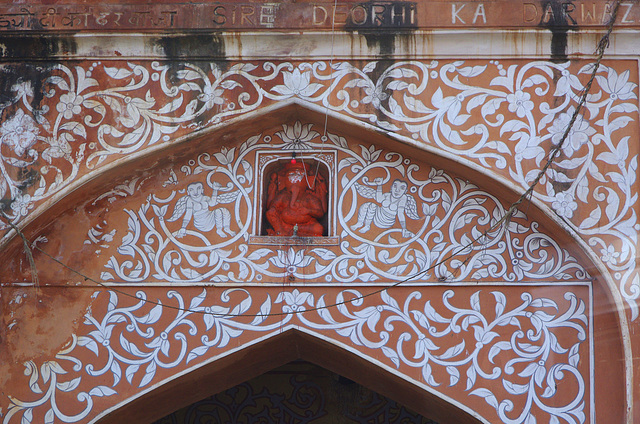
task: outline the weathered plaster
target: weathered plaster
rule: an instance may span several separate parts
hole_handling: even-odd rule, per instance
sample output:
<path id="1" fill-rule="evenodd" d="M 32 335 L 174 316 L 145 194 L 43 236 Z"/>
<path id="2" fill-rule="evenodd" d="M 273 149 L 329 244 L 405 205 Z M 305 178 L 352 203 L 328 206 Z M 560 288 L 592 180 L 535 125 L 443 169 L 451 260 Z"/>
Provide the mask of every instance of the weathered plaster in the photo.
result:
<path id="1" fill-rule="evenodd" d="M 591 58 L 604 26 L 608 4 L 593 2 L 596 19 L 585 22 L 584 1 L 557 6 L 523 2 L 524 10 L 508 7 L 506 2 L 483 3 L 434 2 L 441 13 L 428 15 L 438 23 L 422 20 L 390 29 L 384 11 L 372 2 L 371 22 L 352 16 L 333 35 L 326 20 L 312 30 L 290 31 L 317 17 L 308 3 L 284 5 L 272 20 L 255 21 L 257 6 L 225 15 L 230 22 L 221 22 L 221 8 L 215 17 L 218 28 L 197 34 L 178 26 L 199 17 L 183 14 L 187 21 L 172 21 L 171 6 L 159 5 L 164 12 L 155 22 L 126 19 L 147 33 L 111 32 L 117 15 L 111 13 L 124 7 L 125 13 L 135 12 L 137 5 L 112 5 L 100 17 L 108 24 L 101 29 L 86 15 L 86 29 L 82 20 L 49 13 L 49 5 L 33 2 L 29 10 L 34 13 L 20 30 L 36 29 L 45 33 L 23 36 L 5 31 L 6 20 L 0 12 L 1 81 L 5 93 L 25 90 L 17 97 L 0 97 L 3 124 L 18 116 L 23 129 L 38 132 L 39 144 L 30 144 L 29 138 L 16 145 L 13 138 L 2 144 L 2 157 L 12 163 L 6 175 L 18 182 L 2 205 L 32 242 L 39 235 L 38 247 L 76 269 L 94 273 L 103 271 L 106 256 L 124 243 L 128 223 L 106 210 L 125 207 L 136 212 L 149 192 L 139 188 L 171 179 L 166 163 L 176 163 L 203 152 L 217 154 L 266 129 L 309 117 L 319 128 L 326 112 L 329 121 L 329 132 L 399 150 L 416 160 L 424 151 L 442 164 L 442 168 L 477 179 L 488 192 L 496 194 L 507 207 L 528 185 L 517 180 L 517 166 L 524 166 L 524 172 L 534 172 L 540 164 L 513 156 L 517 139 L 506 140 L 518 130 L 504 129 L 503 122 L 489 130 L 496 141 L 505 141 L 503 146 L 478 151 L 450 142 L 456 138 L 443 132 L 443 144 L 422 133 L 412 120 L 425 115 L 406 96 L 412 96 L 448 119 L 449 129 L 457 133 L 471 128 L 454 120 L 468 111 L 470 93 L 443 82 L 434 72 L 464 57 L 455 70 L 461 84 L 473 89 L 513 96 L 498 112 L 514 125 L 527 124 L 528 117 L 537 125 L 533 132 L 542 137 L 566 109 L 550 114 L 539 108 L 545 102 L 554 107 L 567 83 L 577 93 L 588 72 L 578 72 Z M 637 181 L 622 184 L 616 175 L 637 176 L 638 137 L 638 57 L 637 24 L 640 22 L 637 4 L 624 3 L 594 90 L 604 96 L 590 101 L 620 108 L 614 113 L 588 110 L 582 130 L 590 141 L 565 148 L 564 164 L 553 168 L 576 180 L 590 172 L 586 197 L 601 192 L 572 209 L 571 201 L 557 197 L 573 186 L 569 181 L 554 181 L 540 187 L 526 214 L 529 222 L 547 222 L 547 230 L 584 265 L 593 279 L 581 281 L 577 289 L 551 280 L 539 286 L 514 289 L 506 281 L 464 281 L 450 286 L 464 305 L 490 321 L 500 297 L 489 292 L 507 293 L 507 300 L 515 303 L 524 290 L 547 296 L 565 308 L 568 300 L 561 291 L 579 292 L 578 298 L 586 303 L 588 337 L 577 344 L 581 359 L 555 357 L 580 369 L 580 378 L 589 383 L 584 393 L 585 417 L 575 416 L 578 422 L 636 422 L 639 400 L 634 399 L 640 373 L 635 252 L 637 250 Z M 200 335 L 209 334 L 208 319 L 193 313 L 197 334 L 185 335 L 191 353 L 197 352 L 194 365 L 182 363 L 178 337 L 166 345 L 161 336 L 174 320 L 170 310 L 144 305 L 125 316 L 132 321 L 147 323 L 157 345 L 148 346 L 148 338 L 135 336 L 116 320 L 117 330 L 147 355 L 141 368 L 131 366 L 122 339 L 101 336 L 91 330 L 107 323 L 85 322 L 83 316 L 99 319 L 136 302 L 124 295 L 105 292 L 92 299 L 94 287 L 73 288 L 68 286 L 93 286 L 81 276 L 73 276 L 43 254 L 34 251 L 41 281 L 40 289 L 29 286 L 31 275 L 20 240 L 9 230 L 3 238 L 2 328 L 0 329 L 0 386 L 3 387 L 2 410 L 6 421 L 48 421 L 61 418 L 62 410 L 53 408 L 53 394 L 38 394 L 49 384 L 66 414 L 78 414 L 64 422 L 92 420 L 101 416 L 99 411 L 113 412 L 106 420 L 135 409 L 118 407 L 148 393 L 147 400 L 171 397 L 171 389 L 196 384 L 207 373 L 238 382 L 275 365 L 265 360 L 242 376 L 232 367 L 243 349 L 261 340 L 263 320 L 243 328 L 244 334 L 231 338 L 228 345 L 217 344 L 215 349 L 238 351 L 226 358 L 226 354 L 202 354 Z M 393 374 L 412 383 L 404 387 L 408 400 L 427 393 L 444 400 L 435 413 L 447 411 L 447 402 L 487 421 L 507 420 L 496 418 L 492 398 L 464 391 L 464 381 L 435 389 L 422 370 L 410 365 L 411 360 L 395 362 L 402 355 L 391 345 L 374 347 L 381 327 L 369 328 L 363 322 L 365 348 L 331 328 L 332 322 L 318 331 L 324 316 L 284 315 L 295 322 L 293 328 L 307 341 L 297 346 L 297 356 L 313 359 L 313 343 L 304 338 L 311 334 L 350 352 L 368 364 L 362 370 Z M 245 284 L 227 284 L 227 288 L 244 287 L 256 308 L 268 304 L 273 308 L 298 307 L 298 300 L 315 305 L 321 295 L 338 290 L 338 285 L 323 286 L 317 282 L 288 289 L 248 280 Z M 222 289 L 210 282 L 181 283 L 140 281 L 124 288 L 165 304 L 177 301 L 167 290 L 177 289 L 177 296 L 198 303 L 193 308 L 205 308 L 221 302 L 217 299 Z M 148 138 L 134 149 L 122 140 L 143 126 L 130 126 L 124 119 L 136 113 L 127 109 L 127 98 L 167 128 L 184 118 L 177 129 L 171 128 L 166 138 L 147 143 Z M 542 86 L 535 82 L 502 89 L 496 78 L 512 66 L 514 70 L 540 60 L 539 67 L 552 70 L 537 75 L 549 81 L 549 93 L 535 91 Z M 424 77 L 417 82 L 429 80 L 429 85 L 417 96 L 415 90 L 385 85 L 384 72 L 405 64 L 428 66 Z M 112 114 L 102 122 L 123 133 L 107 133 L 111 137 L 96 149 L 99 131 L 90 125 L 97 122 L 100 105 L 85 103 L 81 114 L 73 109 L 79 95 L 105 102 L 101 107 Z M 210 96 L 213 108 L 188 117 L 184 109 L 199 93 L 204 93 L 205 81 L 212 85 Z M 585 174 L 574 171 L 567 162 L 588 145 L 597 174 L 584 168 Z M 240 79 L 248 76 L 256 81 L 263 77 L 259 68 L 268 61 L 282 66 L 283 60 L 290 60 L 272 79 L 253 86 Z M 401 299 L 413 290 L 427 298 L 439 299 L 437 285 L 420 283 L 391 294 Z M 485 28 L 483 15 L 524 19 L 515 29 Z M 128 91 L 126 84 L 157 66 L 166 66 L 161 78 Z M 355 309 L 361 315 L 380 307 L 387 312 L 393 303 L 384 297 Z M 325 71 L 330 63 L 336 66 L 353 66 L 353 73 L 332 87 L 339 74 Z M 90 203 L 110 191 L 125 193 L 126 201 Z M 507 398 L 503 384 L 486 385 L 498 403 Z M 42 154 L 65 137 L 72 151 L 48 150 L 49 161 Z M 461 95 L 458 113 L 437 103 Z M 450 379 L 452 371 L 434 367 L 431 373 L 438 381 Z M 348 93 L 359 107 L 340 103 L 336 92 Z M 459 335 L 467 340 L 466 348 L 482 341 L 470 331 Z M 32 146 L 40 159 L 26 166 L 16 164 L 30 155 Z M 94 241 L 78 243 L 77 234 L 94 230 Z M 508 163 L 506 169 L 487 159 L 493 152 Z M 359 282 L 352 288 L 363 291 L 373 290 L 375 283 Z M 158 367 L 167 357 L 181 358 L 174 367 Z M 554 310 L 530 304 L 530 313 L 554 313 Z M 252 95 L 266 96 L 253 108 L 245 108 Z M 116 113 L 116 106 L 104 99 L 122 99 L 124 113 Z M 559 330 L 561 344 L 572 339 L 572 333 Z M 487 125 L 479 117 L 480 106 L 470 113 L 479 125 Z M 138 409 L 141 419 L 150 419 L 149 406 Z M 610 223 L 627 223 L 615 231 L 605 234 Z M 347 83 L 365 75 L 363 85 L 347 87 Z M 395 81 L 419 84 L 406 75 L 394 77 Z M 123 356 L 114 361 L 104 353 L 118 350 Z M 318 66 L 305 87 L 303 74 Z M 241 102 L 238 91 L 247 90 L 253 93 Z M 205 76 L 200 79 L 187 72 L 198 68 Z M 488 65 L 486 76 L 478 78 L 477 70 Z M 422 119 L 423 127 L 436 124 L 436 119 Z M 158 25 L 179 25 L 159 33 Z M 227 74 L 227 88 L 215 93 Z M 74 26 L 78 34 L 56 31 Z M 59 169 L 63 182 L 52 182 Z M 446 306 L 438 306 L 437 313 L 448 314 Z M 195 301 L 204 285 L 206 297 Z M 243 320 L 227 319 L 232 328 Z M 569 390 L 553 399 L 567 399 Z M 56 122 L 56 130 L 39 119 L 45 117 L 50 125 Z M 14 13 L 18 5 L 0 11 Z M 172 88 L 159 88 L 159 79 Z M 61 362 L 66 373 L 52 365 Z M 145 109 L 150 96 L 155 104 Z M 500 368 L 508 379 L 503 359 Z M 481 287 L 479 296 L 469 291 Z M 223 109 L 232 102 L 237 109 Z M 58 387 L 50 378 L 60 378 Z M 528 99 L 535 100 L 529 111 Z M 585 349 L 594 354 L 587 359 Z"/>

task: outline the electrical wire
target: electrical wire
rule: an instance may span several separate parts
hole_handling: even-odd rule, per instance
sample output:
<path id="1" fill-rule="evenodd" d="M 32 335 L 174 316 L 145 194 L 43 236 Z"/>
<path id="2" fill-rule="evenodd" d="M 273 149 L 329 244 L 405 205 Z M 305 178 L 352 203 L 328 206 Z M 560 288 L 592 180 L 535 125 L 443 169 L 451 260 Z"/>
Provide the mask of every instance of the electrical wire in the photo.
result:
<path id="1" fill-rule="evenodd" d="M 137 300 L 154 305 L 159 305 L 163 308 L 204 315 L 208 314 L 218 318 L 265 317 L 293 315 L 317 311 L 359 301 L 414 280 L 472 247 L 481 240 L 486 240 L 489 234 L 510 221 L 517 208 L 524 200 L 532 195 L 535 188 L 543 176 L 559 154 L 571 130 L 574 123 L 581 111 L 591 88 L 605 51 L 609 44 L 609 38 L 614 26 L 621 0 L 617 0 L 613 10 L 607 30 L 598 43 L 596 51 L 597 59 L 594 65 L 590 79 L 583 89 L 580 100 L 560 141 L 549 154 L 547 161 L 527 190 L 512 204 L 502 218 L 483 233 L 436 263 L 420 271 L 392 284 L 380 288 L 373 291 L 344 301 L 309 309 L 286 312 L 247 314 L 223 314 L 206 312 L 202 310 L 194 310 L 187 308 L 182 308 L 142 298 L 96 280 L 69 266 L 51 255 L 36 245 L 29 247 L 26 238 L 20 229 L 9 221 L 11 227 L 22 238 L 25 250 L 32 261 L 31 249 L 35 249 L 63 267 L 100 287 Z M 33 281 L 37 283 L 37 272 Z M 32 263 L 32 272 L 36 263 Z M 7 218 L 5 214 L 1 214 Z"/>
<path id="2" fill-rule="evenodd" d="M 333 80 L 327 92 L 327 101 L 325 105 L 324 127 L 321 139 L 321 147 L 319 155 L 322 155 L 327 140 L 328 114 L 330 98 L 333 86 Z M 331 41 L 331 45 L 329 67 L 329 73 L 333 72 L 334 49 L 335 39 L 335 15 L 337 7 L 337 0 L 334 0 L 334 5 L 332 15 Z M 310 185 L 307 174 L 307 172 L 303 159 L 302 161 L 306 182 L 309 189 L 314 191 L 317 178 L 319 173 L 320 161 L 316 159 L 316 168 L 313 182 L 313 186 Z"/>

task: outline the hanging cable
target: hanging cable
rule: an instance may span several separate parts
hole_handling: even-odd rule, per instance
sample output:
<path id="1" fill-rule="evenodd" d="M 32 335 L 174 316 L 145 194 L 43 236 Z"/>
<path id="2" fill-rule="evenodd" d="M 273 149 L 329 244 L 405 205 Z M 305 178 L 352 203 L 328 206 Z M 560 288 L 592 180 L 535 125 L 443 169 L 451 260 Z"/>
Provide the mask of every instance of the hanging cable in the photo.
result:
<path id="1" fill-rule="evenodd" d="M 330 97 L 333 86 L 333 78 L 332 81 L 327 92 L 327 99 L 325 105 L 324 127 L 321 139 L 321 149 L 319 155 L 322 155 L 325 144 L 328 138 L 327 132 L 328 122 L 328 116 Z M 337 7 L 337 0 L 334 0 L 334 4 L 332 14 L 331 39 L 331 43 L 329 67 L 330 76 L 333 72 L 334 49 L 335 41 L 335 15 Z M 307 177 L 307 172 L 303 159 L 302 161 L 307 185 L 310 190 L 314 190 L 319 171 L 320 161 L 316 159 L 316 165 L 315 176 L 313 182 L 313 186 L 311 186 Z"/>
<path id="2" fill-rule="evenodd" d="M 226 318 L 283 316 L 316 311 L 359 301 L 414 280 L 472 247 L 481 240 L 486 240 L 489 234 L 503 226 L 510 221 L 518 206 L 527 198 L 531 196 L 540 180 L 559 154 L 572 128 L 586 101 L 605 51 L 609 44 L 609 40 L 616 19 L 621 0 L 617 0 L 615 4 L 607 30 L 598 43 L 596 51 L 597 57 L 589 80 L 582 91 L 580 100 L 560 141 L 549 154 L 547 161 L 527 190 L 515 201 L 498 221 L 483 233 L 436 263 L 395 283 L 377 289 L 369 293 L 321 307 L 315 307 L 304 310 L 264 314 L 224 314 L 208 313 L 203 310 L 195 310 L 177 307 L 146 299 L 142 299 L 134 295 L 94 279 L 60 261 L 36 245 L 30 247 L 25 236 L 19 228 L 9 221 L 9 225 L 22 238 L 26 255 L 33 260 L 32 249 L 37 250 L 61 266 L 78 275 L 86 281 L 91 281 L 98 287 L 106 289 L 128 297 L 154 305 L 159 305 L 164 308 L 197 314 L 210 314 L 218 318 Z M 37 270 L 33 261 L 32 265 L 35 272 L 33 284 L 37 284 Z M 2 213 L 6 220 L 6 215 Z"/>

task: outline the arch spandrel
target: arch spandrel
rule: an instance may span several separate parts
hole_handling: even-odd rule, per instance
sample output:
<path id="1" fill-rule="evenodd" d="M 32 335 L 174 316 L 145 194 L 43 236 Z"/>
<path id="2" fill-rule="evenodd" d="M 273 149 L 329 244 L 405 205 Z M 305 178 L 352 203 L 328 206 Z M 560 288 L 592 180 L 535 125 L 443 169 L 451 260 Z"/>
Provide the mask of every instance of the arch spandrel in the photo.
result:
<path id="1" fill-rule="evenodd" d="M 25 399 L 16 400 L 7 417 L 25 414 L 28 408 L 37 417 L 45 414 L 52 405 L 56 414 L 78 411 L 72 421 L 86 420 L 130 398 L 155 390 L 164 391 L 163 384 L 175 378 L 179 384 L 184 372 L 227 356 L 231 359 L 244 357 L 243 350 L 260 340 L 297 328 L 310 332 L 374 364 L 371 373 L 379 366 L 410 382 L 417 394 L 425 390 L 490 422 L 514 417 L 498 417 L 496 403 L 505 407 L 513 401 L 515 415 L 545 416 L 542 408 L 525 404 L 527 396 L 533 396 L 550 410 L 576 414 L 587 413 L 581 403 L 589 397 L 588 342 L 582 339 L 586 330 L 585 303 L 577 297 L 589 297 L 585 286 L 562 286 L 538 296 L 535 288 L 526 288 L 530 295 L 514 296 L 523 292 L 522 287 L 500 288 L 505 302 L 497 292 L 470 287 L 439 287 L 429 290 L 414 288 L 396 289 L 367 297 L 363 301 L 322 312 L 311 311 L 295 315 L 291 313 L 337 300 L 370 293 L 369 288 L 352 291 L 325 286 L 322 297 L 316 297 L 311 291 L 285 290 L 278 298 L 270 298 L 268 288 L 249 291 L 189 288 L 177 292 L 162 288 L 138 289 L 138 300 L 114 292 L 103 293 L 96 298 L 78 337 L 52 360 L 36 370 L 43 372 L 33 377 L 31 397 L 38 399 L 18 405 Z M 281 316 L 211 318 L 206 311 L 262 314 L 269 308 L 286 312 Z M 510 339 L 520 330 L 535 332 L 540 327 L 544 338 L 534 360 L 531 335 L 518 337 L 517 343 Z M 186 306 L 201 313 L 186 313 L 150 305 L 142 301 L 147 295 L 169 306 Z M 552 373 L 564 390 L 545 398 L 547 379 Z M 525 393 L 525 388 L 534 385 L 542 370 L 545 374 L 540 393 Z M 565 352 L 554 343 L 553 334 L 561 344 L 571 344 Z M 33 384 L 50 389 L 38 395 Z M 29 378 L 35 374 L 33 364 L 27 364 Z M 386 333 L 391 323 L 400 332 Z M 527 351 L 514 356 L 516 345 Z M 507 373 L 509 360 L 514 369 Z M 557 293 L 565 297 L 560 303 Z M 54 395 L 57 405 L 51 404 Z"/>
<path id="2" fill-rule="evenodd" d="M 57 232 L 76 242 L 73 257 L 59 258 L 96 273 L 111 272 L 116 286 L 97 295 L 83 324 L 79 325 L 70 348 L 55 359 L 68 374 L 74 362 L 81 364 L 68 384 L 54 392 L 63 397 L 86 392 L 78 408 L 79 422 L 146 392 L 161 388 L 164 382 L 252 343 L 290 326 L 309 331 L 409 380 L 416 386 L 472 410 L 488 422 L 568 413 L 583 422 L 592 422 L 593 366 L 601 341 L 592 340 L 592 304 L 604 301 L 592 298 L 592 270 L 587 257 L 560 235 L 565 232 L 548 219 L 541 226 L 524 214 L 515 216 L 509 230 L 497 236 L 496 244 L 461 255 L 457 266 L 423 276 L 409 285 L 376 292 L 412 273 L 410 260 L 402 272 L 394 262 L 382 268 L 364 264 L 355 278 L 327 281 L 323 274 L 310 277 L 318 262 L 331 269 L 332 264 L 370 233 L 356 228 L 360 206 L 375 199 L 365 198 L 354 186 L 383 177 L 382 194 L 390 192 L 396 174 L 407 181 L 407 189 L 422 217 L 405 216 L 406 235 L 396 214 L 393 225 L 376 230 L 386 238 L 370 243 L 376 251 L 368 260 L 392 257 L 378 252 L 405 249 L 414 258 L 418 237 L 429 238 L 434 225 L 447 229 L 437 243 L 462 244 L 462 235 L 482 230 L 478 219 L 499 219 L 514 195 L 494 190 L 499 184 L 458 167 L 436 168 L 433 163 L 451 165 L 452 159 L 437 160 L 376 134 L 367 139 L 348 126 L 337 126 L 324 147 L 317 145 L 322 121 L 306 113 L 295 114 L 290 107 L 283 116 L 290 118 L 274 124 L 272 115 L 261 115 L 262 128 L 231 128 L 223 145 L 210 145 L 211 134 L 188 146 L 177 147 L 173 154 L 144 157 L 145 165 L 109 187 L 109 181 L 97 182 L 82 204 L 88 217 L 95 211 L 102 221 L 83 228 L 77 214 L 61 218 L 38 234 L 55 241 Z M 289 132 L 308 145 L 310 153 L 335 151 L 334 203 L 340 244 L 297 244 L 267 245 L 250 243 L 256 171 L 249 182 L 247 174 L 256 160 L 239 161 L 238 152 L 282 150 Z M 211 189 L 216 181 L 230 193 L 243 187 L 246 193 L 219 207 L 241 201 L 230 211 L 229 232 L 200 231 L 192 221 L 187 224 L 190 240 L 207 241 L 220 260 L 219 249 L 233 252 L 222 259 L 268 250 L 257 259 L 279 271 L 265 270 L 263 280 L 245 278 L 246 282 L 210 281 L 185 275 L 175 254 L 170 254 L 168 278 L 139 278 L 145 271 L 135 275 L 137 262 L 122 268 L 130 253 L 148 255 L 169 240 L 177 246 L 186 245 L 175 237 L 181 220 L 168 221 L 180 199 L 187 195 L 186 187 L 197 180 Z M 538 253 L 526 269 L 517 270 L 516 253 L 535 240 Z M 306 269 L 287 270 L 281 258 L 304 261 L 306 250 L 316 255 Z M 42 402 L 30 412 L 46 416 L 52 398 L 32 391 L 19 400 L 38 397 Z M 44 270 L 43 282 L 79 280 L 51 267 Z M 121 291 L 163 303 L 164 308 L 127 297 Z M 21 416 L 31 408 L 14 403 L 12 416 Z M 116 279 L 114 259 L 130 280 Z M 241 267 L 225 269 L 220 265 L 223 275 L 240 275 Z M 44 370 L 34 377 L 32 365 L 30 378 L 44 385 Z M 246 186 L 230 170 L 235 166 L 244 175 Z M 492 275 L 491 264 L 506 263 L 505 267 Z M 163 238 L 142 233 L 143 224 Z M 561 267 L 544 276 L 549 263 Z M 362 274 L 377 274 L 378 280 L 365 279 Z M 243 317 L 219 317 L 215 314 L 250 315 Z M 460 267 L 458 274 L 448 275 L 446 270 Z M 554 390 L 557 381 L 562 381 L 563 392 Z M 324 309 L 330 304 L 346 302 L 343 306 Z M 621 378 L 610 379 L 612 387 L 620 384 Z M 164 259 L 153 272 L 164 271 Z M 213 268 L 210 252 L 205 267 Z M 530 394 L 541 403 L 526 402 Z M 182 313 L 168 306 L 190 309 Z M 203 290 L 201 283 L 216 283 Z M 465 223 L 465 213 L 475 215 Z M 483 190 L 484 180 L 492 191 Z"/>
<path id="3" fill-rule="evenodd" d="M 533 207 L 516 213 L 505 227 L 499 225 L 510 205 L 513 193 L 495 195 L 476 183 L 482 176 L 438 167 L 439 158 L 409 147 L 386 142 L 373 144 L 353 135 L 329 132 L 324 142 L 322 123 L 295 118 L 278 125 L 242 133 L 229 131 L 220 147 L 208 148 L 210 136 L 202 138 L 200 153 L 191 146 L 167 158 L 165 153 L 142 159 L 138 165 L 146 168 L 112 185 L 108 176 L 85 193 L 81 204 L 69 209 L 46 229 L 31 235 L 44 247 L 49 240 L 64 240 L 76 248 L 57 253 L 59 261 L 84 270 L 84 277 L 115 283 L 304 283 L 317 284 L 341 282 L 351 283 L 503 281 L 510 282 L 589 281 L 590 275 L 577 258 L 583 254 L 563 238 L 564 231 L 548 231 L 556 224 L 529 219 L 528 212 L 545 217 Z M 269 189 L 269 163 L 289 163 L 295 153 L 299 162 L 296 166 L 308 173 L 303 190 L 313 196 L 314 161 L 322 162 L 326 180 L 326 237 L 264 237 L 266 193 Z M 65 268 L 53 267 L 41 271 L 41 281 L 73 281 L 81 276 Z M 22 278 L 30 278 L 29 268 L 22 265 Z"/>

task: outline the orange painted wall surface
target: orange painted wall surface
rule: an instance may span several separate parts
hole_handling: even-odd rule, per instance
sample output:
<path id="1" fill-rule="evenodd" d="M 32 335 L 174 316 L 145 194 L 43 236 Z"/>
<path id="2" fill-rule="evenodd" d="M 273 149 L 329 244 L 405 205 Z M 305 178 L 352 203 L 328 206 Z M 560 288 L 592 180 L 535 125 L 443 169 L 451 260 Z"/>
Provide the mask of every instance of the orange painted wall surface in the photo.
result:
<path id="1" fill-rule="evenodd" d="M 1 242 L 0 413 L 2 422 L 107 422 L 138 407 L 140 421 L 158 419 L 195 398 L 216 394 L 216 388 L 196 388 L 172 399 L 169 391 L 217 377 L 224 390 L 288 360 L 306 359 L 339 373 L 350 372 L 340 361 L 385 380 L 412 405 L 433 405 L 417 411 L 446 424 L 447 416 L 471 422 L 634 422 L 638 416 L 638 312 L 640 277 L 636 268 L 638 221 L 638 56 L 634 51 L 606 56 L 594 78 L 590 93 L 555 161 L 513 217 L 501 223 L 511 204 L 528 188 L 565 131 L 593 69 L 594 58 L 571 52 L 572 46 L 599 38 L 609 5 L 603 2 L 578 2 L 549 9 L 539 2 L 441 2 L 338 3 L 335 29 L 362 53 L 329 58 L 332 2 L 234 3 L 116 2 L 106 5 L 35 2 L 0 6 L 0 154 Z M 320 162 L 328 184 L 325 237 L 266 237 L 265 211 L 270 172 L 293 157 L 311 167 Z M 552 32 L 550 54 L 506 52 L 501 57 L 467 57 L 459 49 L 439 58 L 426 50 L 438 30 L 460 29 L 459 36 L 480 38 L 523 26 L 535 44 Z M 244 41 L 281 34 L 282 46 L 264 45 L 265 57 L 242 58 Z M 639 25 L 640 5 L 624 2 L 617 19 L 622 36 Z M 167 400 L 157 411 L 150 406 L 154 395 Z M 290 42 L 298 56 L 279 54 Z M 201 185 L 203 198 L 193 196 L 193 183 Z M 318 30 L 317 41 L 302 37 Z"/>

